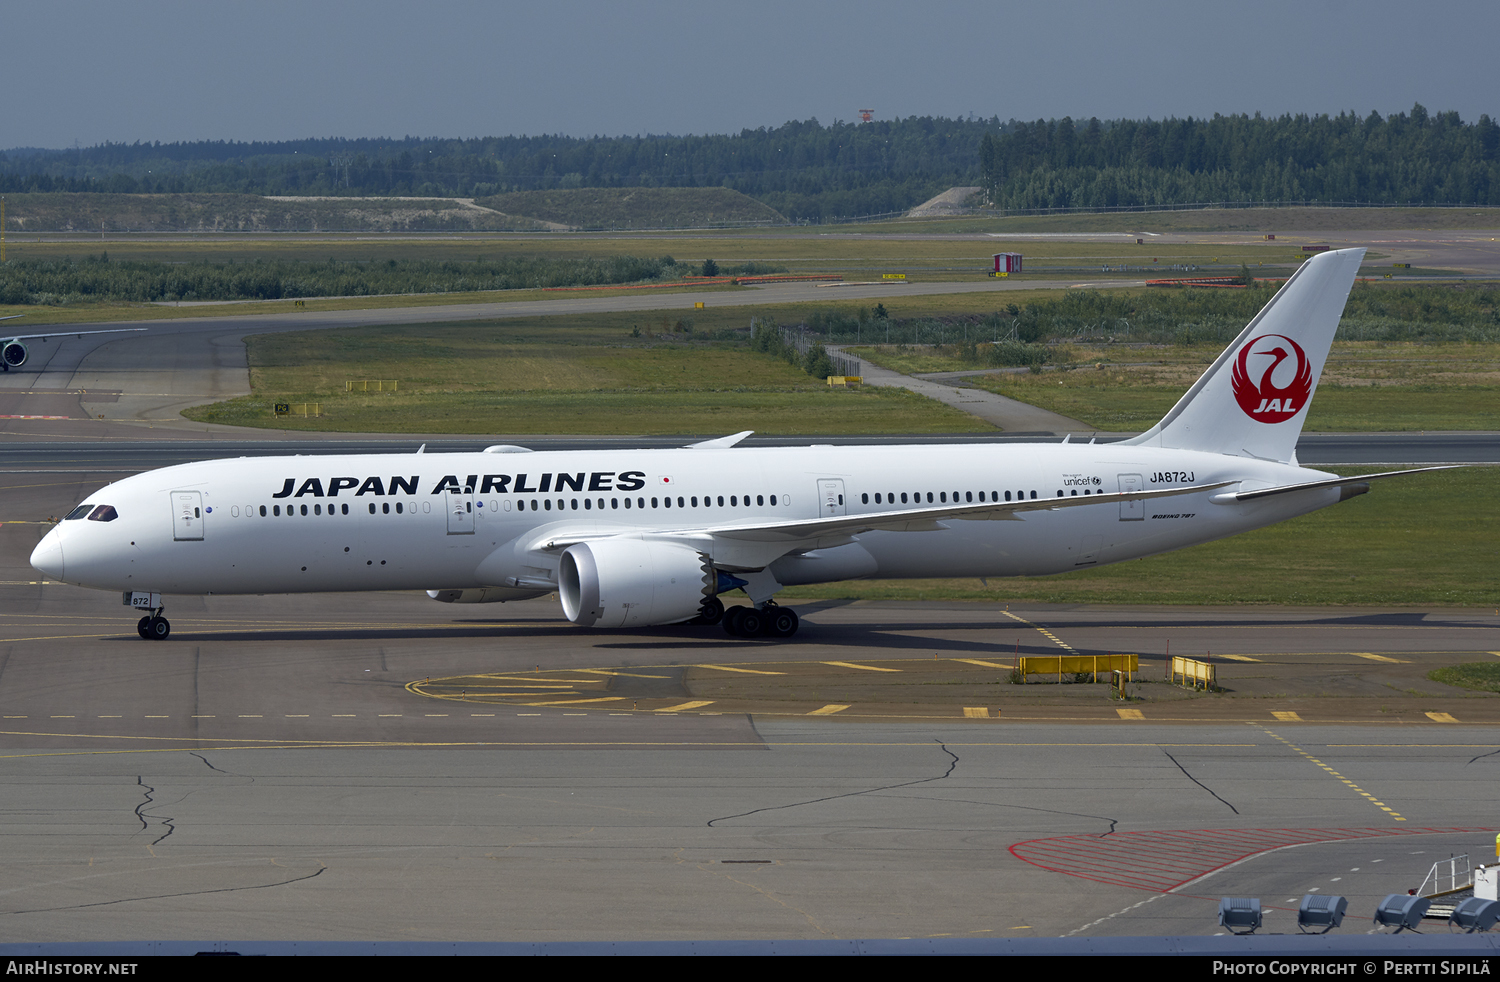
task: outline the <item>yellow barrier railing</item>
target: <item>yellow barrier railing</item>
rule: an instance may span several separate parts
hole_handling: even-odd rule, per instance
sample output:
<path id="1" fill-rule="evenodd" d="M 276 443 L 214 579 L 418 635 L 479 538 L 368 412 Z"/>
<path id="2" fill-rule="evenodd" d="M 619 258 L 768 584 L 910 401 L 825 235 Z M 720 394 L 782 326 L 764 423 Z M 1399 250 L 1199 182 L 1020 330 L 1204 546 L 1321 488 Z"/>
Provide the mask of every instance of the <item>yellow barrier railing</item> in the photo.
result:
<path id="1" fill-rule="evenodd" d="M 346 392 L 389 391 L 398 391 L 398 380 L 361 379 L 363 380 L 346 380 Z M 369 386 L 374 386 L 373 390 Z"/>
<path id="2" fill-rule="evenodd" d="M 861 386 L 863 380 L 861 376 L 834 376 L 830 375 L 827 379 L 829 386 L 856 387 Z"/>
<path id="3" fill-rule="evenodd" d="M 1138 654 L 1110 654 L 1106 655 L 1023 656 L 1017 659 L 1017 670 L 1024 680 L 1027 676 L 1055 676 L 1060 683 L 1065 675 L 1090 674 L 1095 682 L 1099 681 L 1101 674 L 1106 675 L 1116 671 L 1123 672 L 1132 677 L 1138 670 Z"/>
<path id="4" fill-rule="evenodd" d="M 320 403 L 287 404 L 277 403 L 274 407 L 274 413 L 278 416 L 287 416 L 318 417 L 322 415 Z"/>
<path id="5" fill-rule="evenodd" d="M 1173 656 L 1168 670 L 1170 679 L 1175 684 L 1197 688 L 1201 687 L 1210 690 L 1217 689 L 1216 674 L 1216 666 L 1208 662 L 1177 656 Z"/>

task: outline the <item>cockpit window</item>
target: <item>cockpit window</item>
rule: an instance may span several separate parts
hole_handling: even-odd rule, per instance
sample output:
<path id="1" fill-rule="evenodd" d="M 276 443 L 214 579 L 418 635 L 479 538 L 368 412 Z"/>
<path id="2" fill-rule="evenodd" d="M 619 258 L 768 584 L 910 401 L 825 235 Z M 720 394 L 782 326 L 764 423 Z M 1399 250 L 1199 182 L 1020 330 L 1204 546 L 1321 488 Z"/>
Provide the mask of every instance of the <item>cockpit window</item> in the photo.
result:
<path id="1" fill-rule="evenodd" d="M 115 508 L 109 505 L 99 505 L 92 513 L 88 515 L 88 521 L 109 522 L 114 520 L 119 517 Z"/>
<path id="2" fill-rule="evenodd" d="M 76 520 L 84 518 L 95 506 L 86 503 L 78 506 L 65 516 L 64 520 Z"/>

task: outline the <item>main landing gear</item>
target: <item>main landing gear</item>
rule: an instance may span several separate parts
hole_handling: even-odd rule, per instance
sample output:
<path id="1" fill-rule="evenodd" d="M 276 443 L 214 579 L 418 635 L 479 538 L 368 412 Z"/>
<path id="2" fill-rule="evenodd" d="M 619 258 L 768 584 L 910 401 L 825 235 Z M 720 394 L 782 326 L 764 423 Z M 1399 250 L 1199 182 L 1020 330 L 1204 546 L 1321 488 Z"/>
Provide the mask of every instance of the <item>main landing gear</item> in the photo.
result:
<path id="1" fill-rule="evenodd" d="M 162 640 L 168 637 L 171 629 L 169 623 L 165 617 L 161 616 L 161 609 L 142 617 L 138 623 L 138 632 L 142 638 L 150 640 Z"/>
<path id="2" fill-rule="evenodd" d="M 760 607 L 746 607 L 738 606 L 727 608 L 724 613 L 722 622 L 725 630 L 730 636 L 745 637 L 766 636 L 776 638 L 788 638 L 795 634 L 799 626 L 799 618 L 793 610 L 777 606 L 772 600 Z"/>

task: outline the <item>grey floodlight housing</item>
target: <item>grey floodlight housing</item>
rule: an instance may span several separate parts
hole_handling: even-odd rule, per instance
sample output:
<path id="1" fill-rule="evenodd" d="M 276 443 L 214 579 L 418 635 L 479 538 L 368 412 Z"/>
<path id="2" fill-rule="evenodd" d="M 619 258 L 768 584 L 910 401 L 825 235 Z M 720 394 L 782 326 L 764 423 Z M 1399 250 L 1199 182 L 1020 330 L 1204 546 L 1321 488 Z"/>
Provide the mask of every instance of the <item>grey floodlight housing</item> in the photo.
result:
<path id="1" fill-rule="evenodd" d="M 1334 928 L 1340 927 L 1347 909 L 1347 901 L 1345 897 L 1336 895 L 1306 894 L 1302 900 L 1298 910 L 1298 927 L 1304 933 L 1312 933 L 1311 928 L 1323 928 L 1316 933 L 1325 933 Z"/>
<path id="2" fill-rule="evenodd" d="M 1250 934 L 1262 925 L 1262 907 L 1259 898 L 1230 898 L 1221 898 L 1219 908 L 1218 923 L 1235 934 Z"/>
<path id="3" fill-rule="evenodd" d="M 1487 931 L 1500 920 L 1500 901 L 1486 899 L 1481 897 L 1470 897 L 1458 905 L 1450 916 L 1449 921 L 1450 928 L 1456 926 L 1464 929 L 1465 933 L 1481 933 Z"/>
<path id="4" fill-rule="evenodd" d="M 1431 902 L 1426 898 L 1412 895 L 1391 894 L 1384 899 L 1377 909 L 1372 922 L 1382 927 L 1396 927 L 1396 933 L 1406 929 L 1415 929 L 1421 922 Z"/>

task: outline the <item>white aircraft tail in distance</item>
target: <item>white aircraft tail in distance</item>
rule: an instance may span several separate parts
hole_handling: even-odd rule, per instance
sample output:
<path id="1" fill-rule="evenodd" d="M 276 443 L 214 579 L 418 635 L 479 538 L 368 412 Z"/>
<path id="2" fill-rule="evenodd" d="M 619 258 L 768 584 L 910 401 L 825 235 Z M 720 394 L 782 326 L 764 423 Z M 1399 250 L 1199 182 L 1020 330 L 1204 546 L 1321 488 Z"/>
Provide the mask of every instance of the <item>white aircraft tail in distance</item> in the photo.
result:
<path id="1" fill-rule="evenodd" d="M 238 458 L 172 466 L 112 483 L 76 506 L 36 547 L 31 564 L 56 580 L 122 593 L 124 603 L 142 611 L 137 630 L 148 639 L 168 636 L 163 594 L 255 594 L 420 589 L 444 603 L 498 602 L 558 594 L 562 615 L 577 625 L 611 629 L 721 620 L 729 634 L 787 636 L 798 630 L 797 614 L 773 601 L 783 586 L 858 578 L 1047 575 L 1162 553 L 1280 522 L 1363 493 L 1371 481 L 1407 470 L 1345 478 L 1298 466 L 1294 448 L 1364 250 L 1322 253 L 1304 264 L 1163 419 L 1148 432 L 1124 442 L 748 448 L 737 445 L 749 431 L 677 449 L 534 452 L 508 445 L 475 452 Z M 753 605 L 725 608 L 720 595 L 743 590 Z"/>

